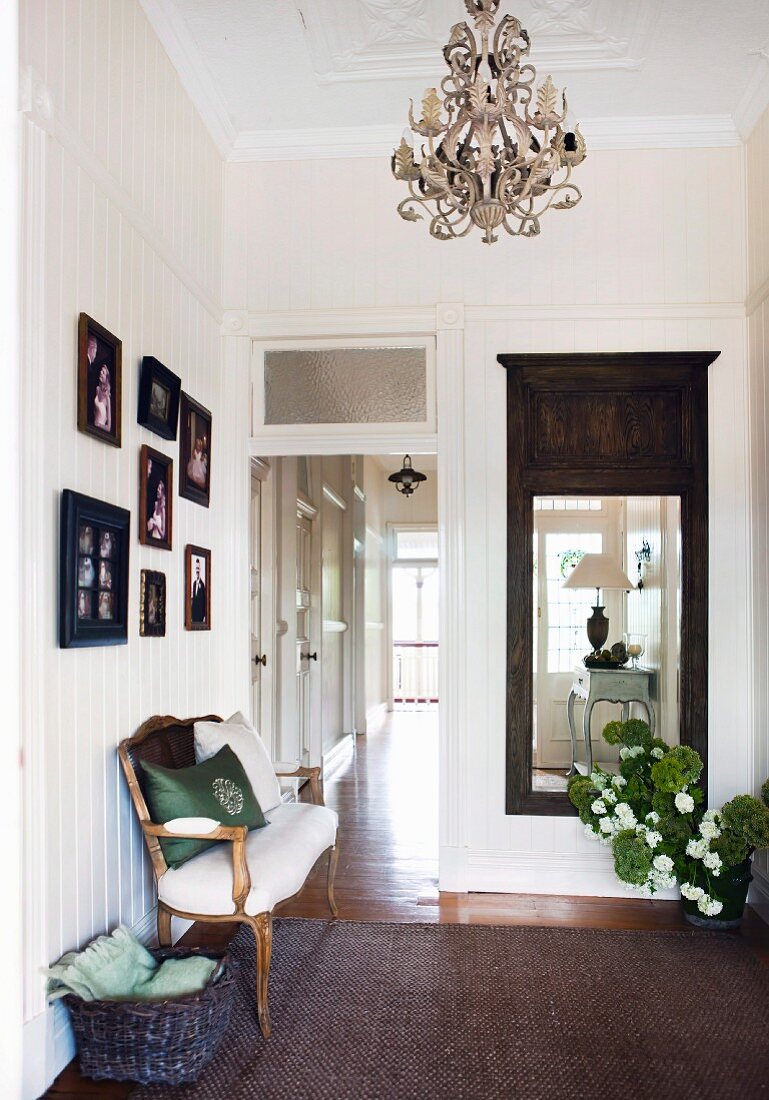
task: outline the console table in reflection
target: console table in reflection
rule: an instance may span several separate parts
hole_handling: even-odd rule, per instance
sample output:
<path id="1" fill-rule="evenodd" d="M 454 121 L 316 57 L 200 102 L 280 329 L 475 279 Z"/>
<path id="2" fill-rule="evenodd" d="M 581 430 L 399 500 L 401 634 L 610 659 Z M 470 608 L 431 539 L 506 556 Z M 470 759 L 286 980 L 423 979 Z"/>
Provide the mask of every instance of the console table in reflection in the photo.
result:
<path id="1" fill-rule="evenodd" d="M 583 718 L 583 733 L 586 757 L 586 774 L 591 774 L 593 767 L 591 732 L 591 717 L 594 706 L 599 702 L 622 703 L 622 720 L 626 721 L 629 714 L 629 703 L 634 702 L 642 704 L 646 709 L 649 727 L 654 735 L 656 724 L 656 718 L 650 695 L 651 681 L 654 674 L 652 670 L 643 668 L 601 669 L 589 669 L 578 665 L 574 670 L 574 678 L 567 702 L 567 712 L 572 748 L 572 763 L 569 776 L 576 774 L 581 770 L 577 763 L 576 755 L 577 743 L 574 710 L 575 701 L 578 697 L 584 699 L 586 703 Z"/>

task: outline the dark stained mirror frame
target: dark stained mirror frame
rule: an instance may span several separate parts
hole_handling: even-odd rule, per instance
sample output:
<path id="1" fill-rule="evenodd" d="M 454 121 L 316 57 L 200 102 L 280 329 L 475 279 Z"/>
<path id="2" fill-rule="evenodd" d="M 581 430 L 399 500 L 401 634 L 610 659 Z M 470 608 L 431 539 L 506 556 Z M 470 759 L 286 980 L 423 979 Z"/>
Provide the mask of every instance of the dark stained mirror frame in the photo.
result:
<path id="1" fill-rule="evenodd" d="M 702 785 L 707 786 L 708 548 L 708 432 L 707 369 L 720 352 L 675 352 L 669 353 L 557 354 L 499 354 L 498 361 L 507 369 L 507 733 L 506 814 L 574 815 L 566 793 L 532 791 L 533 599 L 533 501 L 535 496 L 653 496 L 680 496 L 682 569 L 679 720 L 680 742 L 696 748 L 705 763 Z"/>

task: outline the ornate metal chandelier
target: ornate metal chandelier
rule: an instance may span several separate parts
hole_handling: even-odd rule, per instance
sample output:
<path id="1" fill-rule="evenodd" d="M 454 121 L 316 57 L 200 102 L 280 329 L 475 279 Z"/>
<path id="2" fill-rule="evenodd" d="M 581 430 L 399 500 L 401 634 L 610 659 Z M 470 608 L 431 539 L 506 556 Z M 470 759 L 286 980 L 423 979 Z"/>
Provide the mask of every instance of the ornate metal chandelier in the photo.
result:
<path id="1" fill-rule="evenodd" d="M 498 239 L 493 230 L 503 227 L 510 235 L 536 236 L 540 231 L 540 218 L 549 209 L 569 209 L 578 203 L 582 194 L 571 181 L 572 169 L 586 158 L 586 146 L 577 124 L 572 129 L 567 122 L 568 107 L 564 90 L 559 111 L 558 93 L 550 76 L 535 91 L 536 69 L 526 61 L 531 43 L 519 20 L 509 15 L 502 18 L 490 43 L 500 0 L 464 0 L 474 22 L 478 39 L 466 22 L 455 24 L 443 53 L 450 72 L 441 81 L 442 101 L 435 88 L 426 89 L 420 121 L 414 119 L 413 100 L 408 114 L 411 130 L 429 143 L 427 151 L 422 143 L 421 160 L 416 160 L 410 135 L 405 134 L 391 161 L 395 178 L 408 182 L 409 194 L 397 207 L 405 221 L 421 220 L 420 206 L 430 215 L 430 234 L 441 241 L 464 236 L 475 226 L 484 231 L 483 242 L 490 244 Z"/>

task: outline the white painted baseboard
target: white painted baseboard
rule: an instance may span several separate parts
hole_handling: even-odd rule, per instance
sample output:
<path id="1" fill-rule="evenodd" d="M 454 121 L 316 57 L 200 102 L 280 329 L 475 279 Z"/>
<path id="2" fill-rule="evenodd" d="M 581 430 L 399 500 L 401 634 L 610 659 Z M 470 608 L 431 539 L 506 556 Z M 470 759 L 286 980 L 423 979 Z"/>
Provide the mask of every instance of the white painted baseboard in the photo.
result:
<path id="1" fill-rule="evenodd" d="M 625 889 L 615 876 L 610 854 L 601 849 L 593 855 L 459 849 L 441 847 L 439 887 L 442 891 L 461 892 L 512 893 L 604 897 L 638 896 Z M 657 896 L 663 900 L 678 900 L 678 889 L 662 892 Z"/>
<path id="2" fill-rule="evenodd" d="M 322 773 L 324 778 L 328 778 L 330 772 L 331 772 L 342 763 L 350 749 L 354 747 L 354 736 L 352 733 L 342 734 L 342 736 L 322 757 Z"/>
<path id="3" fill-rule="evenodd" d="M 366 728 L 364 732 L 368 734 L 378 733 L 382 728 L 387 719 L 388 711 L 388 706 L 386 700 L 367 708 L 366 713 Z"/>

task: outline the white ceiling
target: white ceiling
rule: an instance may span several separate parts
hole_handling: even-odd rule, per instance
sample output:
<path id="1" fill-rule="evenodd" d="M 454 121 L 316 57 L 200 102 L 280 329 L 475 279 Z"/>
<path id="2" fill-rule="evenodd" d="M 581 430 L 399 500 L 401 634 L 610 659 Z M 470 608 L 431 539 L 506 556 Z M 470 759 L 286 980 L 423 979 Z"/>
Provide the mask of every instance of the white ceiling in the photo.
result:
<path id="1" fill-rule="evenodd" d="M 235 159 L 268 159 L 307 155 L 378 154 L 395 143 L 404 127 L 409 98 L 419 99 L 425 87 L 437 83 L 445 70 L 440 53 L 453 23 L 469 18 L 462 0 L 141 0 L 142 5 L 221 150 Z M 765 0 L 502 0 L 501 12 L 518 16 L 532 36 L 531 59 L 543 77 L 550 71 L 558 84 L 568 86 L 570 103 L 592 147 L 733 144 L 745 137 L 769 100 L 769 2 Z"/>

